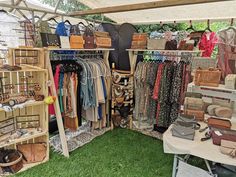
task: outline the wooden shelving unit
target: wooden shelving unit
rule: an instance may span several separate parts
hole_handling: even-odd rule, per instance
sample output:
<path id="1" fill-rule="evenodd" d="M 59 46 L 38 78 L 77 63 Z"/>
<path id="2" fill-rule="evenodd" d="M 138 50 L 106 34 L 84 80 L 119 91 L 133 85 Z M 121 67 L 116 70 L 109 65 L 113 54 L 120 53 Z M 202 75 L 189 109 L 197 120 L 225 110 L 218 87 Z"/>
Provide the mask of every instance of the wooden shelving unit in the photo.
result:
<path id="1" fill-rule="evenodd" d="M 10 48 L 8 54 L 8 64 L 13 65 L 20 65 L 25 64 L 35 66 L 41 68 L 45 68 L 44 51 L 44 49 L 42 48 L 38 48 L 23 47 L 19 48 Z"/>
<path id="2" fill-rule="evenodd" d="M 47 147 L 46 158 L 41 162 L 36 163 L 24 164 L 24 165 L 20 172 L 32 167 L 40 164 L 45 162 L 49 160 L 49 146 L 48 123 L 48 105 L 45 104 L 44 101 L 27 101 L 24 105 L 19 108 L 12 109 L 8 112 L 5 112 L 5 109 L 1 108 L 0 111 L 0 126 L 5 125 L 3 121 L 13 120 L 12 126 L 16 127 L 12 131 L 6 134 L 0 134 L 0 148 L 4 148 L 17 149 L 17 145 L 22 144 L 41 143 L 45 143 Z M 39 67 L 26 65 L 21 65 L 22 70 L 14 71 L 9 71 L 1 69 L 0 74 L 1 81 L 0 88 L 1 103 L 5 103 L 12 99 L 16 98 L 20 96 L 26 96 L 29 100 L 33 100 L 34 96 L 29 94 L 29 92 L 34 90 L 35 95 L 41 95 L 48 96 L 48 88 L 47 84 L 48 80 L 48 71 Z M 11 138 L 11 134 L 12 135 L 18 131 L 23 129 L 28 131 L 28 133 L 20 137 L 16 138 Z M 38 128 L 27 128 L 28 124 L 29 124 L 28 120 L 36 121 L 32 118 L 37 116 L 36 123 Z M 23 122 L 18 121 L 18 117 L 23 117 Z"/>
<path id="3" fill-rule="evenodd" d="M 50 86 L 51 94 L 53 95 L 57 95 L 57 92 L 55 86 L 54 80 L 51 63 L 50 60 L 50 52 L 55 51 L 72 51 L 85 52 L 83 51 L 92 52 L 101 52 L 101 53 L 106 64 L 109 68 L 109 52 L 115 49 L 105 48 L 86 49 L 71 49 L 53 48 L 45 48 L 45 60 L 46 64 L 49 74 Z M 66 134 L 65 136 L 65 131 L 62 119 L 62 115 L 61 115 L 59 103 L 58 99 L 56 99 L 55 103 L 54 101 L 54 106 L 57 122 L 59 133 L 60 138 L 62 147 L 62 152 L 65 157 L 69 157 L 69 153 L 67 143 Z M 106 107 L 109 108 L 109 102 L 107 102 Z M 111 99 L 109 95 L 107 99 Z"/>

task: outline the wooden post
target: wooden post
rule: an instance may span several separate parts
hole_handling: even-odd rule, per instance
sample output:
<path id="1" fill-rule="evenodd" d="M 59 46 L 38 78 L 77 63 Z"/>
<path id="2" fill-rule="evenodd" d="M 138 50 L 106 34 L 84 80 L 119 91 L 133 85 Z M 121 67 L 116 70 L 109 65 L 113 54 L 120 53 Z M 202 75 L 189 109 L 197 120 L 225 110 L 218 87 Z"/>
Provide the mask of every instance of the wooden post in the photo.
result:
<path id="1" fill-rule="evenodd" d="M 69 153 L 67 144 L 67 140 L 65 134 L 64 126 L 63 125 L 62 116 L 60 111 L 59 100 L 58 102 L 57 92 L 55 86 L 53 74 L 51 64 L 49 55 L 50 51 L 46 50 L 45 51 L 47 68 L 48 70 L 49 78 L 51 82 L 50 87 L 51 93 L 52 95 L 57 97 L 57 98 L 53 105 L 55 110 L 57 122 L 60 137 L 63 153 L 63 154 L 65 157 L 69 157 Z"/>

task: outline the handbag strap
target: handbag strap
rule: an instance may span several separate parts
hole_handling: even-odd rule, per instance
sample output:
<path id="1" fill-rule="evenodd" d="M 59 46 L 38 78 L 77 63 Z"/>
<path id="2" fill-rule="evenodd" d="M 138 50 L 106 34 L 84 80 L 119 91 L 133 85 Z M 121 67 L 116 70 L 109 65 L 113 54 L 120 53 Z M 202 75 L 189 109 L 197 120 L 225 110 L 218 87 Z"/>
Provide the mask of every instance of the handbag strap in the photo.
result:
<path id="1" fill-rule="evenodd" d="M 14 165 L 18 163 L 22 160 L 23 156 L 21 153 L 17 151 L 17 153 L 19 156 L 19 158 L 14 161 L 7 163 L 0 163 L 0 167 L 8 167 Z"/>

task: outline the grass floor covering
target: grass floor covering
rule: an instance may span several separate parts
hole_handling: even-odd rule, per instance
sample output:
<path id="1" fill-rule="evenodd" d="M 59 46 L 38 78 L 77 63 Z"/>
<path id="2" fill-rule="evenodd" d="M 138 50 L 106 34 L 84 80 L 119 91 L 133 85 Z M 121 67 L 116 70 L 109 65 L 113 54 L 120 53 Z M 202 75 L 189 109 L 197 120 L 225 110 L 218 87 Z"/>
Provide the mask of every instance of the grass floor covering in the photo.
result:
<path id="1" fill-rule="evenodd" d="M 18 177 L 171 177 L 173 157 L 172 155 L 164 154 L 162 141 L 140 134 L 140 133 L 125 129 L 117 129 L 108 132 L 100 137 L 95 138 L 92 142 L 76 150 L 70 154 L 70 158 L 68 159 L 54 152 L 50 152 L 50 161 L 44 164 L 37 166 L 22 173 L 14 175 Z"/>

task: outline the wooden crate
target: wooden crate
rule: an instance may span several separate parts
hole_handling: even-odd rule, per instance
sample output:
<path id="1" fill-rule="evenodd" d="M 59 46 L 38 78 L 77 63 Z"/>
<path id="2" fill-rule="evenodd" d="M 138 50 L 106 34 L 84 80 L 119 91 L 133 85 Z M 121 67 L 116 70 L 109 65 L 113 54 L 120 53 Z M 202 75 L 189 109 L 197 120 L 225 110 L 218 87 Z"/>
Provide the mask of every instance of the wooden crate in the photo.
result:
<path id="1" fill-rule="evenodd" d="M 5 112 L 5 110 L 1 108 L 0 111 L 0 128 L 7 123 L 3 121 L 12 120 L 14 121 L 10 123 L 11 127 L 10 128 L 14 130 L 6 133 L 8 134 L 0 133 L 0 148 L 12 148 L 16 149 L 17 144 L 34 143 L 42 143 L 42 142 L 47 144 L 47 155 L 43 162 L 29 164 L 25 165 L 21 171 L 23 171 L 29 168 L 40 164 L 45 162 L 49 160 L 49 147 L 48 124 L 48 105 L 45 104 L 44 101 L 35 101 L 26 103 L 23 107 L 15 109 L 9 112 Z M 27 92 L 30 90 L 35 90 L 35 88 L 41 88 L 34 92 L 40 95 L 48 96 L 48 89 L 47 85 L 48 77 L 48 72 L 46 69 L 42 69 L 38 67 L 26 65 L 21 65 L 22 69 L 23 70 L 15 71 L 0 70 L 0 103 L 6 103 L 10 99 L 16 96 L 23 95 L 29 98 L 33 97 Z M 20 129 L 24 129 L 26 127 L 33 127 L 27 129 L 29 133 L 16 139 L 9 139 L 9 136 L 15 133 L 15 131 Z M 9 95 L 6 98 L 6 93 Z M 6 129 L 9 130 L 9 128 Z"/>
<path id="2" fill-rule="evenodd" d="M 44 49 L 40 48 L 11 48 L 9 49 L 8 58 L 8 63 L 11 65 L 20 65 L 25 64 L 35 66 L 42 68 L 45 68 L 45 63 L 44 58 L 45 60 L 44 53 Z"/>

